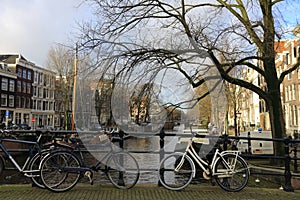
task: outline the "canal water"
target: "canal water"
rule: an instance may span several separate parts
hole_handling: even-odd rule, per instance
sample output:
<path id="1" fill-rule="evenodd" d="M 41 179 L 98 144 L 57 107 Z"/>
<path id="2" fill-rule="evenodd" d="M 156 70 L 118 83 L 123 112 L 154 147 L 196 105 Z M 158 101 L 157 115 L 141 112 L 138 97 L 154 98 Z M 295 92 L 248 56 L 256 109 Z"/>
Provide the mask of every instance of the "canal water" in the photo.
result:
<path id="1" fill-rule="evenodd" d="M 124 149 L 130 152 L 136 152 L 134 151 L 144 152 L 142 153 L 131 153 L 137 160 L 138 161 L 141 172 L 140 176 L 139 183 L 157 183 L 158 181 L 157 172 L 159 165 L 160 161 L 160 157 L 159 153 L 160 149 L 160 138 L 157 136 L 154 136 L 150 137 L 132 137 L 124 141 Z M 174 151 L 176 143 L 177 143 L 178 139 L 178 137 L 165 137 L 164 151 L 169 152 L 170 152 Z"/>

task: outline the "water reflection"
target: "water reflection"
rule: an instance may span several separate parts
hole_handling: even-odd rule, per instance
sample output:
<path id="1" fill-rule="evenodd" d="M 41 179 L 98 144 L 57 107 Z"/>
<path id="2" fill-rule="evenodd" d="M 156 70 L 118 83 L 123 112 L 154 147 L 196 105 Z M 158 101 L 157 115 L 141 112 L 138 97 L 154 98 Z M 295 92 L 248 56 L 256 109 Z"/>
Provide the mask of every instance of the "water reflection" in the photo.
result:
<path id="1" fill-rule="evenodd" d="M 124 145 L 124 149 L 128 151 L 133 151 L 132 155 L 137 159 L 141 171 L 141 175 L 138 183 L 158 183 L 157 170 L 159 166 L 160 158 L 159 152 L 160 150 L 160 138 L 156 136 L 151 136 L 153 137 L 143 137 L 145 138 L 137 137 L 131 137 L 125 140 Z M 173 152 L 175 148 L 175 146 L 178 140 L 178 137 L 166 137 L 165 140 L 165 146 L 164 150 L 167 152 Z M 133 153 L 136 151 L 142 152 L 144 153 Z"/>

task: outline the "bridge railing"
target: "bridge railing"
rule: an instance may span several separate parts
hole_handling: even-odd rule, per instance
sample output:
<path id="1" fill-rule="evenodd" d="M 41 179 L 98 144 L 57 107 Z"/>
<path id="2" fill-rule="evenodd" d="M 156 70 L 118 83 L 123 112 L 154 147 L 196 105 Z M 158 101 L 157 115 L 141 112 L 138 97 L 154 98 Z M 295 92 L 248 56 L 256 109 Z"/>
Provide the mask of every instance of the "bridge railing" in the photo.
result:
<path id="1" fill-rule="evenodd" d="M 300 140 L 287 137 L 288 138 L 275 138 L 243 137 L 224 135 L 219 136 L 203 134 L 197 134 L 196 137 L 212 139 L 215 138 L 221 138 L 223 143 L 222 145 L 224 150 L 228 149 L 232 141 L 244 140 L 248 140 L 248 147 L 251 148 L 251 141 L 255 140 L 264 141 L 269 141 L 281 143 L 284 145 L 284 154 L 279 156 L 273 155 L 259 155 L 251 153 L 250 149 L 245 153 L 241 153 L 241 156 L 247 159 L 261 159 L 282 160 L 284 163 L 283 173 L 264 171 L 259 172 L 251 170 L 251 174 L 256 174 L 276 176 L 283 176 L 285 181 L 283 187 L 285 191 L 294 191 L 291 182 L 292 177 L 299 177 L 298 171 L 299 151 L 299 146 Z M 162 130 L 158 133 L 125 133 L 121 131 L 118 132 L 119 138 L 118 143 L 120 148 L 123 148 L 125 143 L 128 136 L 135 137 L 159 137 L 159 147 L 156 151 L 134 150 L 128 151 L 132 153 L 143 154 L 158 154 L 161 161 L 166 154 L 173 153 L 172 151 L 165 151 L 165 141 L 166 137 L 191 137 L 192 135 L 187 133 L 183 134 L 176 132 L 166 132 Z M 12 132 L 23 138 L 32 138 L 36 134 L 36 130 L 17 130 Z M 57 136 L 64 136 L 75 134 L 75 135 L 79 134 L 75 131 L 48 131 L 48 137 Z M 13 148 L 8 150 L 12 152 L 17 152 L 28 151 L 28 149 Z M 89 131 L 88 134 L 99 134 L 99 132 L 95 131 Z M 149 171 L 150 170 L 157 171 L 157 169 L 151 169 L 141 168 L 141 170 Z M 104 152 L 103 150 L 99 149 L 98 152 Z M 292 171 L 291 166 L 294 166 Z M 236 146 L 230 146 L 234 148 Z M 81 150 L 84 151 L 89 151 L 87 150 Z"/>

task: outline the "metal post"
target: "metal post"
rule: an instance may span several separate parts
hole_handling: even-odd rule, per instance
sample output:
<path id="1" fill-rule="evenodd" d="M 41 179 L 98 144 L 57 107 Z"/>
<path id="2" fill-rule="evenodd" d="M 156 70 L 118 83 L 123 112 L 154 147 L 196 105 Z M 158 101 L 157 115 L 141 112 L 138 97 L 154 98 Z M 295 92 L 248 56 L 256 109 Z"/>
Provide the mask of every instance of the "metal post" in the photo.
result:
<path id="1" fill-rule="evenodd" d="M 249 131 L 248 134 L 248 154 L 251 154 L 251 135 Z"/>
<path id="2" fill-rule="evenodd" d="M 297 156 L 297 148 L 298 144 L 296 143 L 294 143 L 294 150 L 293 148 L 294 154 L 294 173 L 298 173 L 298 169 Z"/>
<path id="3" fill-rule="evenodd" d="M 124 145 L 124 133 L 121 129 L 119 132 L 119 146 L 123 151 Z M 119 175 L 118 185 L 125 186 L 124 180 L 124 176 L 123 171 L 122 173 L 120 170 Z M 118 158 L 121 160 L 119 162 L 122 166 L 123 164 L 124 158 Z M 120 155 L 122 155 L 121 153 Z"/>
<path id="4" fill-rule="evenodd" d="M 159 155 L 160 163 L 161 161 L 164 157 L 165 152 L 164 151 L 164 141 L 165 135 L 164 128 L 162 128 L 159 135 L 160 137 L 160 155 L 159 153 L 160 157 Z M 162 186 L 162 185 L 159 180 L 158 185 L 158 186 Z"/>
<path id="5" fill-rule="evenodd" d="M 225 152 L 228 148 L 228 143 L 229 141 L 228 136 L 229 135 L 225 134 L 222 136 L 224 139 L 223 145 L 223 149 Z"/>
<path id="6" fill-rule="evenodd" d="M 285 178 L 285 183 L 284 188 L 283 186 L 284 191 L 290 192 L 294 192 L 294 190 L 291 184 L 291 178 L 290 165 L 290 161 L 291 159 L 289 153 L 289 146 L 290 140 L 289 138 L 285 138 L 284 140 L 285 148 L 284 146 L 285 152 L 285 170 L 284 174 Z"/>

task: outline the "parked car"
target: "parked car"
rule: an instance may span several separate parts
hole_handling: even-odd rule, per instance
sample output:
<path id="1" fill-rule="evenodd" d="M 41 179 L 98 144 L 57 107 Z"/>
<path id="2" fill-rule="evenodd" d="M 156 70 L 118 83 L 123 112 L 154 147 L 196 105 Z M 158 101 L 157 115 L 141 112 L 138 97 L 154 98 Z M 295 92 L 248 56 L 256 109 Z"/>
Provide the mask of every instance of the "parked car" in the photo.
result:
<path id="1" fill-rule="evenodd" d="M 18 129 L 25 130 L 30 130 L 31 128 L 28 124 L 22 123 L 24 124 L 20 124 L 16 125 L 18 126 Z"/>

